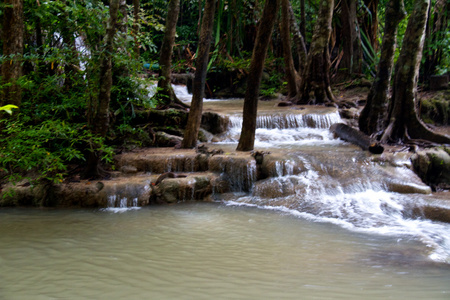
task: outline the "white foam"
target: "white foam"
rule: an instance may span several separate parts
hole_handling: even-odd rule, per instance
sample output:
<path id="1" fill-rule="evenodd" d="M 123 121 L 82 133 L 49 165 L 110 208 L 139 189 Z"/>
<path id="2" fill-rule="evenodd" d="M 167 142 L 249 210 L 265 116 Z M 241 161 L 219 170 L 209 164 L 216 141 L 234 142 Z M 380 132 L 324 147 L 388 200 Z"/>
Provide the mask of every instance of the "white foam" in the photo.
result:
<path id="1" fill-rule="evenodd" d="M 110 212 L 117 213 L 122 213 L 130 211 L 133 211 L 141 209 L 141 207 L 110 207 L 106 208 L 100 209 L 100 211 Z"/>
<path id="2" fill-rule="evenodd" d="M 321 222 L 334 224 L 351 231 L 388 236 L 408 236 L 424 243 L 429 249 L 429 259 L 438 262 L 450 263 L 450 225 L 421 219 L 409 219 L 403 217 L 404 203 L 408 201 L 408 197 L 383 191 L 368 190 L 360 193 L 333 195 L 312 195 L 307 195 L 301 199 L 295 196 L 299 204 L 296 208 L 291 204 L 289 208 L 284 205 L 278 205 L 275 199 L 265 199 L 249 196 L 240 198 L 234 201 L 227 201 L 227 205 L 256 207 L 262 209 L 278 211 L 315 222 Z"/>

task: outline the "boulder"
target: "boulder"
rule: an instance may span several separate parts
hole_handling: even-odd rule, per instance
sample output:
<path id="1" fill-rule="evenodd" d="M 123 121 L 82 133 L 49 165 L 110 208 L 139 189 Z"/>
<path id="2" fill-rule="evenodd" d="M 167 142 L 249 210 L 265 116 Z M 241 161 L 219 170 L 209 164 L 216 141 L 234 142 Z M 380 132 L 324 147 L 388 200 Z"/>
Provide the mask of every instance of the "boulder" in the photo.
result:
<path id="1" fill-rule="evenodd" d="M 152 193 L 151 202 L 156 203 L 175 203 L 187 201 L 201 200 L 210 199 L 207 197 L 213 193 L 213 187 L 211 183 L 215 177 L 213 174 L 207 173 L 203 174 L 194 174 L 181 177 L 171 178 L 167 178 L 156 184 L 152 185 L 153 192 Z"/>
<path id="2" fill-rule="evenodd" d="M 270 178 L 265 180 L 261 180 L 255 183 L 255 186 L 253 192 L 253 196 L 270 199 L 284 197 L 295 194 L 295 184 L 288 178 Z"/>
<path id="3" fill-rule="evenodd" d="M 201 127 L 204 129 L 209 132 L 213 134 L 220 134 L 226 132 L 228 128 L 229 121 L 228 117 L 222 116 L 217 113 L 213 112 L 205 112 L 202 114 Z"/>
<path id="4" fill-rule="evenodd" d="M 415 171 L 422 180 L 433 188 L 436 189 L 450 189 L 450 149 L 443 147 L 445 148 L 433 148 L 420 151 L 411 157 L 412 164 Z"/>
<path id="5" fill-rule="evenodd" d="M 165 132 L 159 131 L 157 133 L 156 131 L 155 142 L 155 146 L 160 147 L 173 147 L 180 146 L 182 142 L 183 138 L 182 138 L 178 136 L 169 134 Z"/>

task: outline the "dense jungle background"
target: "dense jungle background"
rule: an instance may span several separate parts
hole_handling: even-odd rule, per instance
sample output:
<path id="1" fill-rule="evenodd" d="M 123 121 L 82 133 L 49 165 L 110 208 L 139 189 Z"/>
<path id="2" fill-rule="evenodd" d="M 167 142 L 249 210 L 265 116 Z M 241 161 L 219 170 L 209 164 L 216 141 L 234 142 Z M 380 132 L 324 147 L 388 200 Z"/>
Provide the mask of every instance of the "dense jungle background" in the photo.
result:
<path id="1" fill-rule="evenodd" d="M 392 67 L 403 56 L 420 58 L 416 64 L 419 77 L 412 75 L 414 92 L 418 78 L 418 90 L 425 96 L 411 99 L 415 113 L 428 123 L 436 125 L 448 125 L 450 109 L 448 82 L 450 67 L 450 0 L 339 0 L 335 1 L 303 0 L 279 1 L 265 0 L 194 0 L 176 1 L 154 0 L 112 1 L 81 0 L 71 1 L 3 0 L 0 5 L 0 47 L 1 51 L 0 110 L 0 181 L 16 181 L 29 176 L 35 181 L 54 183 L 63 182 L 68 175 L 82 172 L 86 178 L 105 176 L 104 169 L 112 168 L 113 154 L 139 147 L 161 146 L 155 142 L 155 131 L 162 130 L 181 136 L 186 125 L 187 107 L 163 91 L 166 87 L 155 83 L 164 79 L 190 85 L 197 70 L 202 27 L 207 3 L 213 2 L 215 8 L 207 54 L 205 96 L 209 98 L 246 97 L 247 80 L 251 72 L 252 54 L 261 41 L 258 37 L 258 29 L 269 2 L 274 2 L 274 25 L 270 26 L 266 57 L 253 58 L 264 62 L 259 99 L 278 97 L 287 103 L 333 105 L 347 108 L 364 106 L 370 88 L 383 92 L 387 88 L 373 87 L 380 77 L 387 78 L 388 86 L 406 86 L 391 78 Z M 395 124 L 389 127 L 389 115 L 396 114 L 388 93 L 384 92 L 385 98 L 381 104 L 384 109 L 373 125 L 365 125 L 371 117 L 368 112 L 359 119 L 359 129 L 386 142 L 402 143 L 417 128 L 411 125 L 411 132 L 395 132 Z M 391 21 L 396 21 L 391 66 L 387 75 L 379 75 L 382 63 L 391 60 L 381 55 Z M 167 52 L 164 40 L 169 28 L 169 14 L 179 9 L 175 22 L 176 35 Z M 358 87 L 363 99 L 355 103 L 343 97 L 349 89 Z M 418 35 L 417 46 L 403 47 L 406 36 Z M 160 64 L 164 54 L 170 53 L 170 73 Z M 420 24 L 420 14 L 425 27 L 413 29 L 408 23 L 412 18 Z M 448 139 L 431 137 L 432 142 L 447 143 Z M 323 59 L 315 65 L 315 55 Z M 329 28 L 328 32 L 320 33 L 320 29 Z M 416 138 L 426 139 L 427 133 Z M 420 42 L 424 38 L 423 52 Z M 399 68 L 409 63 L 401 62 Z"/>

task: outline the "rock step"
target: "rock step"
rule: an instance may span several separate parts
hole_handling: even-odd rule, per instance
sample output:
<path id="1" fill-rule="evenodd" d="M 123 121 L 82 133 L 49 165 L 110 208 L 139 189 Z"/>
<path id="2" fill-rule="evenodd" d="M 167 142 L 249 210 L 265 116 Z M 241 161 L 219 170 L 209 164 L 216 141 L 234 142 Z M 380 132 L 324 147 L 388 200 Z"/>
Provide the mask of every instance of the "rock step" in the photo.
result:
<path id="1" fill-rule="evenodd" d="M 229 188 L 225 180 L 221 179 L 219 175 L 211 173 L 188 173 L 179 178 L 166 178 L 156 185 L 157 180 L 160 174 L 141 174 L 124 177 L 114 177 L 109 180 L 90 181 L 84 180 L 46 187 L 40 186 L 33 187 L 20 185 L 14 186 L 14 193 L 10 196 L 0 197 L 0 206 L 28 206 L 51 207 L 75 207 L 88 208 L 121 207 L 144 206 L 154 203 L 173 203 L 182 201 L 201 200 L 208 200 L 211 195 L 216 192 L 227 192 Z"/>

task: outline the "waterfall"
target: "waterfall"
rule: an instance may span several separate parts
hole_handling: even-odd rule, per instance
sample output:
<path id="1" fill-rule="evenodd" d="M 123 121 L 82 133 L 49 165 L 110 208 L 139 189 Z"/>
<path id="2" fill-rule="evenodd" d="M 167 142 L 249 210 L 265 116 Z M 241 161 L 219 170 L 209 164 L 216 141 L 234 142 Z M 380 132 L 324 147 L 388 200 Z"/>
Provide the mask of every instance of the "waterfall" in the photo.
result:
<path id="1" fill-rule="evenodd" d="M 316 114 L 318 113 L 309 114 L 305 114 L 304 111 L 299 110 L 294 113 L 291 112 L 287 113 L 276 112 L 269 114 L 265 112 L 260 113 L 257 117 L 257 126 L 255 140 L 255 147 L 262 148 L 282 148 L 317 144 L 333 146 L 332 145 L 342 144 L 342 141 L 333 138 L 328 129 L 331 125 L 342 121 L 337 110 L 328 113 Z M 229 116 L 229 131 L 222 138 L 219 143 L 225 144 L 228 143 L 236 143 L 239 139 L 242 126 L 242 115 L 234 114 Z"/>
<path id="2" fill-rule="evenodd" d="M 237 192 L 250 192 L 256 180 L 257 170 L 256 161 L 251 157 L 247 155 L 243 156 L 238 156 L 216 155 L 211 158 L 209 162 L 209 167 L 211 172 L 215 172 L 221 174 L 221 177 L 224 177 L 229 184 L 232 191 Z"/>
<path id="3" fill-rule="evenodd" d="M 429 249 L 429 256 L 432 260 L 450 263 L 450 225 L 424 219 L 415 212 L 417 207 L 433 200 L 430 189 L 422 182 L 412 170 L 409 160 L 397 164 L 384 162 L 354 146 L 333 137 L 328 129 L 333 123 L 342 122 L 338 112 L 318 113 L 307 114 L 301 111 L 271 112 L 262 111 L 258 114 L 255 141 L 255 149 L 262 149 L 273 154 L 266 155 L 264 159 L 269 169 L 266 179 L 253 182 L 253 186 L 247 189 L 249 193 L 243 196 L 236 195 L 235 199 L 227 202 L 230 205 L 246 205 L 288 213 L 317 222 L 331 223 L 353 231 L 375 234 L 397 236 L 401 239 L 415 239 L 427 245 Z M 234 114 L 229 117 L 229 133 L 216 145 L 227 144 L 236 144 L 239 139 L 242 123 L 242 115 Z M 232 173 L 230 180 L 243 180 L 237 176 L 239 171 L 223 170 Z M 444 202 L 443 207 L 450 210 L 450 205 Z"/>
<path id="4" fill-rule="evenodd" d="M 257 128 L 274 129 L 287 129 L 310 128 L 328 129 L 331 125 L 342 121 L 338 112 L 336 111 L 332 113 L 324 114 L 302 114 L 300 110 L 299 113 L 294 114 L 292 113 L 283 113 L 263 114 L 257 115 Z M 242 124 L 242 115 L 231 115 L 229 121 L 229 127 L 240 129 Z"/>
<path id="5" fill-rule="evenodd" d="M 279 211 L 317 222 L 331 223 L 345 228 L 349 230 L 371 234 L 396 236 L 400 239 L 411 239 L 420 241 L 428 246 L 430 259 L 450 263 L 450 225 L 424 219 L 417 208 L 436 202 L 428 187 L 413 173 L 409 160 L 389 153 L 378 156 L 374 156 L 333 136 L 328 129 L 332 124 L 342 122 L 338 110 L 333 108 L 324 108 L 278 107 L 268 102 L 260 102 L 255 133 L 255 150 L 266 152 L 262 164 L 257 165 L 255 160 L 250 156 L 233 152 L 240 137 L 242 125 L 242 100 L 222 101 L 205 101 L 211 111 L 228 112 L 229 125 L 226 133 L 216 137 L 213 146 L 233 151 L 224 155 L 215 155 L 209 158 L 209 171 L 220 175 L 220 179 L 229 185 L 229 190 L 234 194 L 233 199 L 226 202 L 230 205 L 244 205 Z M 190 160 L 181 157 L 174 160 L 167 158 L 165 162 L 161 161 L 161 171 L 197 171 Z M 176 89 L 177 95 L 185 95 L 185 87 Z M 187 190 L 182 199 L 192 198 L 191 190 Z M 443 202 L 441 206 L 450 210 L 449 202 Z M 212 192 L 216 192 L 214 184 Z"/>
<path id="6" fill-rule="evenodd" d="M 133 210 L 140 209 L 140 207 L 138 207 L 138 198 L 127 198 L 126 196 L 122 196 L 115 194 L 107 196 L 107 207 L 103 210 L 116 213 L 123 212 L 130 210 Z"/>
<path id="7" fill-rule="evenodd" d="M 333 124 L 342 121 L 337 111 L 329 114 L 282 114 L 260 115 L 257 118 L 257 128 L 278 129 L 301 128 L 314 128 L 327 129 Z"/>

